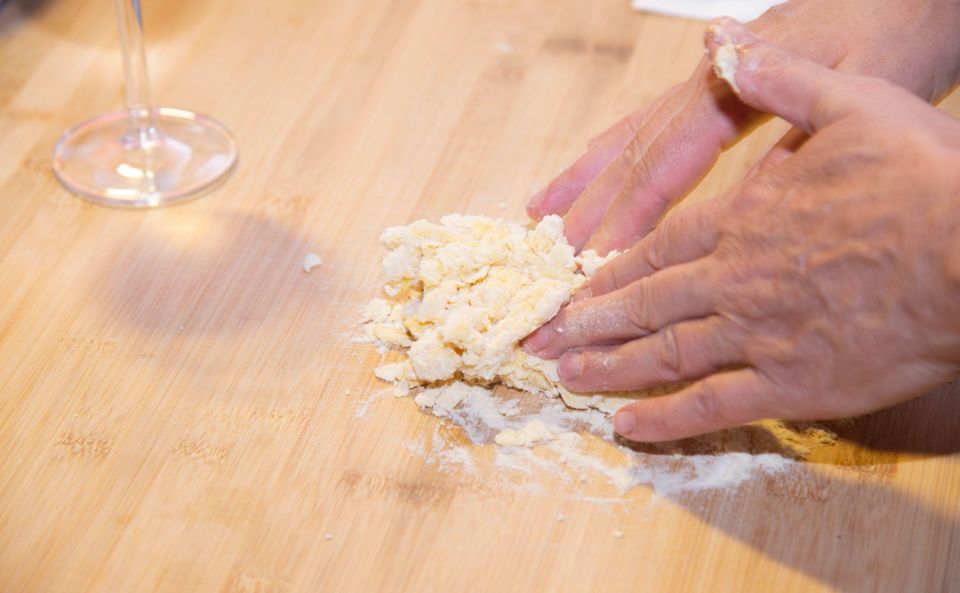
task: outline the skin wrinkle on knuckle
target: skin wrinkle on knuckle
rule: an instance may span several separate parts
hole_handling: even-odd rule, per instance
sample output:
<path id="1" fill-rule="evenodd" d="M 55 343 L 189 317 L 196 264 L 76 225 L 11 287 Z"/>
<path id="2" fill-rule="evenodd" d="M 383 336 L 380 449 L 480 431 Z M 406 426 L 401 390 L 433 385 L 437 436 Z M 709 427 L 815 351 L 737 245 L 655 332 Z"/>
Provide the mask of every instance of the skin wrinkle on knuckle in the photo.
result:
<path id="1" fill-rule="evenodd" d="M 681 359 L 681 352 L 677 339 L 676 332 L 673 325 L 669 325 L 656 334 L 654 352 L 654 357 L 659 378 L 669 383 L 676 382 L 684 378 L 684 371 Z"/>
<path id="2" fill-rule="evenodd" d="M 647 335 L 653 332 L 651 309 L 652 295 L 650 277 L 645 277 L 635 281 L 630 287 L 629 292 L 623 301 L 625 320 L 641 333 L 639 335 Z"/>
<path id="3" fill-rule="evenodd" d="M 667 266 L 665 254 L 669 244 L 669 236 L 673 234 L 669 230 L 675 223 L 665 220 L 648 235 L 649 239 L 645 246 L 643 253 L 644 260 L 651 270 L 655 272 L 663 269 Z"/>
<path id="4" fill-rule="evenodd" d="M 630 270 L 627 265 L 620 265 L 614 260 L 613 265 L 605 267 L 610 271 L 604 277 L 602 281 L 601 288 L 608 292 L 627 285 L 630 280 Z M 605 270 L 602 267 L 601 272 Z"/>
<path id="5" fill-rule="evenodd" d="M 694 391 L 690 396 L 690 414 L 704 425 L 714 425 L 725 422 L 726 416 L 722 407 L 720 399 L 715 389 L 709 380 L 705 380 L 693 386 Z"/>

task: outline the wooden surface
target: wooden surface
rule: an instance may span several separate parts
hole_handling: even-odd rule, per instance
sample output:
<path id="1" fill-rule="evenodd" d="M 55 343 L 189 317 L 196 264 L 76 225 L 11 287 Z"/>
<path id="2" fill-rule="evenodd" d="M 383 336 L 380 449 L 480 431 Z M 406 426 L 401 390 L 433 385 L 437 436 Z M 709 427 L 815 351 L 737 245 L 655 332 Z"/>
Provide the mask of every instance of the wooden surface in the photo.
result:
<path id="1" fill-rule="evenodd" d="M 381 387 L 370 375 L 378 356 L 368 347 L 349 343 L 360 304 L 376 292 L 379 231 L 385 226 L 456 211 L 523 218 L 523 201 L 610 121 L 682 79 L 701 56 L 701 23 L 635 15 L 624 0 L 193 1 L 149 0 L 143 4 L 156 102 L 210 112 L 236 132 L 241 164 L 227 184 L 197 202 L 147 213 L 92 207 L 62 191 L 50 172 L 50 150 L 63 128 L 122 104 L 112 4 L 106 0 L 11 1 L 0 12 L 0 591 L 5 593 L 136 592 L 284 593 L 330 591 L 960 591 L 960 402 L 956 385 L 909 405 L 853 423 L 840 442 L 783 480 L 754 480 L 737 489 L 658 497 L 644 486 L 629 492 L 623 504 L 598 504 L 587 498 L 617 495 L 601 481 L 573 485 L 543 474 L 541 494 L 499 488 L 491 480 L 433 466 L 407 447 L 447 425 L 419 412 L 411 400 L 379 399 L 359 418 L 358 403 Z M 772 123 L 732 150 L 694 193 L 709 196 L 732 183 L 784 128 Z M 325 265 L 307 276 L 299 267 L 304 253 L 320 253 Z M 473 451 L 490 477 L 490 448 Z M 956 95 L 942 105 L 960 115 Z"/>

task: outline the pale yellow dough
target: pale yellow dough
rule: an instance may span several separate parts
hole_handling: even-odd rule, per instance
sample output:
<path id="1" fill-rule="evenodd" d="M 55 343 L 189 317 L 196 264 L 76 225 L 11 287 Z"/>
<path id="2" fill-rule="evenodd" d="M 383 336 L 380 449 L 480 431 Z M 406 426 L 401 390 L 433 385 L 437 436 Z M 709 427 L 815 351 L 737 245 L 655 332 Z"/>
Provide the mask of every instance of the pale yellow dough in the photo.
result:
<path id="1" fill-rule="evenodd" d="M 556 362 L 529 355 L 520 348 L 519 341 L 553 317 L 590 275 L 615 254 L 603 258 L 589 250 L 578 256 L 563 235 L 563 220 L 558 216 L 547 216 L 532 229 L 519 224 L 484 217 L 450 214 L 436 223 L 421 220 L 406 226 L 387 228 L 380 240 L 389 251 L 382 262 L 387 299 L 374 299 L 364 310 L 364 327 L 368 340 L 404 351 L 405 359 L 383 364 L 375 371 L 378 377 L 394 384 L 397 396 L 419 386 L 435 386 L 458 380 L 475 386 L 499 383 L 531 393 L 558 396 L 585 408 L 587 398 L 571 394 L 560 385 Z"/>

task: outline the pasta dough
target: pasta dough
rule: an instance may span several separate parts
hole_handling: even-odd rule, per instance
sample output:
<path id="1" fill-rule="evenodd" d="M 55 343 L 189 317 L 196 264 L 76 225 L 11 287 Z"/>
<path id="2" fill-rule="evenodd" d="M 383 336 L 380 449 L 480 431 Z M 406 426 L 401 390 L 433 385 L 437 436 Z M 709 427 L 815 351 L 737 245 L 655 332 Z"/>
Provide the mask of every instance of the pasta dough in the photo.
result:
<path id="1" fill-rule="evenodd" d="M 403 360 L 381 364 L 374 373 L 381 379 L 393 383 L 396 395 L 406 395 L 413 387 L 441 385 L 456 381 L 485 386 L 498 383 L 530 393 L 563 397 L 565 402 L 579 408 L 587 407 L 590 398 L 569 393 L 559 382 L 556 361 L 542 359 L 522 351 L 519 341 L 552 318 L 589 276 L 616 253 L 601 257 L 589 250 L 577 255 L 563 235 L 563 220 L 558 216 L 547 216 L 533 228 L 486 217 L 451 214 L 434 223 L 422 220 L 406 226 L 387 228 L 380 240 L 389 251 L 382 263 L 386 284 L 383 289 L 387 297 L 371 301 L 364 310 L 364 328 L 368 340 L 403 351 Z"/>

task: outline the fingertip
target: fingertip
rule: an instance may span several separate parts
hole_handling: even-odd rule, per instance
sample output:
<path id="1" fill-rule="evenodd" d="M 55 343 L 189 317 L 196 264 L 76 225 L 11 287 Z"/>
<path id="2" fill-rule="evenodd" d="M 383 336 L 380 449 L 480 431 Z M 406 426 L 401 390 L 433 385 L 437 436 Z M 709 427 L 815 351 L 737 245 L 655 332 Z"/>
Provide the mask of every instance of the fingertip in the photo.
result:
<path id="1" fill-rule="evenodd" d="M 558 363 L 558 374 L 561 380 L 566 384 L 574 381 L 581 376 L 583 367 L 583 355 L 579 352 L 569 352 L 562 355 Z"/>
<path id="2" fill-rule="evenodd" d="M 591 298 L 592 298 L 593 294 L 593 290 L 591 287 L 592 282 L 588 282 L 587 284 L 583 285 L 583 287 L 576 292 L 571 299 L 571 303 L 574 303 Z"/>
<path id="3" fill-rule="evenodd" d="M 622 436 L 630 439 L 636 427 L 637 421 L 635 414 L 630 410 L 625 407 L 618 411 L 615 416 L 613 422 L 615 431 Z"/>
<path id="4" fill-rule="evenodd" d="M 708 49 L 718 47 L 726 41 L 726 33 L 724 29 L 725 23 L 729 20 L 734 20 L 729 17 L 719 17 L 710 21 L 704 32 L 704 41 L 705 45 Z"/>
<path id="5" fill-rule="evenodd" d="M 543 358 L 543 350 L 549 346 L 554 336 L 554 332 L 551 326 L 553 322 L 550 322 L 536 330 L 523 340 L 522 346 L 523 350 L 530 354 Z"/>
<path id="6" fill-rule="evenodd" d="M 548 188 L 543 188 L 532 196 L 528 201 L 526 207 L 526 211 L 531 218 L 538 220 L 547 214 L 542 208 L 547 192 Z"/>

